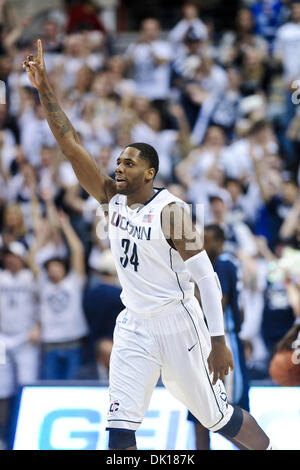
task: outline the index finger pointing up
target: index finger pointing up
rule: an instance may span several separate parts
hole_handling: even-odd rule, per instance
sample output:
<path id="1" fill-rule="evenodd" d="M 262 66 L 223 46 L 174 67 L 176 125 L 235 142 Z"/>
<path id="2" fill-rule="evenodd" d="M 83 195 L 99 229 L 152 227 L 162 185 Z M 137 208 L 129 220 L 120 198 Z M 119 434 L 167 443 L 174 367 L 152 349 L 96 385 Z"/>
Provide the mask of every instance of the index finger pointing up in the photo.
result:
<path id="1" fill-rule="evenodd" d="M 43 51 L 42 42 L 39 38 L 37 42 L 38 50 L 38 58 L 41 64 L 43 61 Z"/>

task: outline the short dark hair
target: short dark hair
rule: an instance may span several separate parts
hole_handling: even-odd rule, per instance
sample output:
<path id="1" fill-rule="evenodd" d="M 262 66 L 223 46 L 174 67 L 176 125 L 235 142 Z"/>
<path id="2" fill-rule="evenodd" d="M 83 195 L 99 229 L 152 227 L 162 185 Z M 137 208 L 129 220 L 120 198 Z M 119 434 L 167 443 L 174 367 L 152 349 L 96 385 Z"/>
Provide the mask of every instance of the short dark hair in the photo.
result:
<path id="1" fill-rule="evenodd" d="M 70 259 L 67 257 L 54 256 L 50 258 L 44 263 L 44 267 L 47 271 L 48 270 L 49 264 L 53 262 L 57 262 L 63 265 L 67 274 L 69 273 L 70 269 Z"/>
<path id="2" fill-rule="evenodd" d="M 155 170 L 155 176 L 158 172 L 159 168 L 159 158 L 157 153 L 155 149 L 150 145 L 146 143 L 133 143 L 129 145 L 125 148 L 131 147 L 136 149 L 140 151 L 140 157 L 147 159 L 150 165 L 150 168 L 154 168 Z"/>
<path id="3" fill-rule="evenodd" d="M 223 242 L 225 241 L 225 233 L 221 226 L 220 226 L 216 224 L 208 224 L 210 225 L 205 226 L 205 232 L 208 231 L 212 232 L 215 239 L 220 241 Z"/>

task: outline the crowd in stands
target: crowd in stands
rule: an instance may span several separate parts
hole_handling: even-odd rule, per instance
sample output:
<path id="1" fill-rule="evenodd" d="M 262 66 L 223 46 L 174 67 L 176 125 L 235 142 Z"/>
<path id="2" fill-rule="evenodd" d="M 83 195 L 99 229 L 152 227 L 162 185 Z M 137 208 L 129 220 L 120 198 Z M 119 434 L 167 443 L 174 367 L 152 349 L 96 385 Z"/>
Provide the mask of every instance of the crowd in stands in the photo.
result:
<path id="1" fill-rule="evenodd" d="M 105 219 L 97 203 L 80 187 L 70 164 L 63 156 L 47 124 L 36 90 L 32 87 L 21 65 L 25 57 L 35 51 L 37 36 L 42 39 L 49 78 L 62 107 L 78 133 L 83 144 L 102 170 L 113 177 L 117 158 L 124 147 L 132 142 L 145 142 L 155 146 L 160 158 L 160 169 L 155 182 L 158 187 L 163 186 L 192 205 L 195 223 L 219 224 L 226 233 L 225 250 L 236 256 L 242 268 L 242 302 L 244 317 L 240 336 L 244 343 L 250 379 L 267 379 L 269 362 L 277 343 L 300 319 L 300 106 L 300 1 L 268 0 L 240 1 L 233 30 L 216 30 L 213 17 L 204 17 L 192 2 L 183 3 L 181 17 L 170 31 L 161 31 L 159 18 L 144 18 L 133 42 L 121 50 L 117 45 L 118 33 L 113 34 L 105 29 L 98 11 L 83 1 L 71 8 L 51 11 L 35 34 L 29 35 L 31 18 L 14 24 L 10 1 L 0 0 L 0 78 L 2 82 L 0 108 L 0 338 L 7 348 L 6 363 L 0 366 L 0 441 L 9 401 L 20 384 L 37 380 L 107 379 L 115 319 L 122 308 L 119 285 L 107 238 L 103 236 Z M 203 204 L 204 211 L 195 210 L 198 204 Z"/>

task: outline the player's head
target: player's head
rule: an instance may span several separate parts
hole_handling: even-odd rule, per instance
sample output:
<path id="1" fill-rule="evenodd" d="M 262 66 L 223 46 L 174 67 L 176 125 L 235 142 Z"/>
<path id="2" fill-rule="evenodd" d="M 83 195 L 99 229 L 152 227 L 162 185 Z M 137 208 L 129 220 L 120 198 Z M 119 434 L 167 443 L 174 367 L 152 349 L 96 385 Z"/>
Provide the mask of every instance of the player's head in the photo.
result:
<path id="1" fill-rule="evenodd" d="M 223 246 L 225 239 L 225 234 L 223 229 L 219 225 L 215 224 L 210 224 L 205 227 L 204 238 L 204 247 L 207 252 L 209 257 L 212 259 L 216 258 L 223 250 Z"/>
<path id="2" fill-rule="evenodd" d="M 115 175 L 117 192 L 121 194 L 128 195 L 133 193 L 146 185 L 153 185 L 153 181 L 159 169 L 159 161 L 157 152 L 151 145 L 144 143 L 132 143 L 123 150 L 117 161 L 117 166 L 115 171 Z"/>

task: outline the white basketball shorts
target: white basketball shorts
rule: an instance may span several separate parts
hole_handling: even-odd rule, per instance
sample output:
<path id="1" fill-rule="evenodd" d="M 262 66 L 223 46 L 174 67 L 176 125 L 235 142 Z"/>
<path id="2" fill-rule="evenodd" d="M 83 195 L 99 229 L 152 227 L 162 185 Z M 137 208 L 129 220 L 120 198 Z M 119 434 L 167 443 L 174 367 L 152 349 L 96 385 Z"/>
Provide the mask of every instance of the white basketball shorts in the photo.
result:
<path id="1" fill-rule="evenodd" d="M 114 343 L 110 363 L 109 385 L 110 399 L 110 407 L 107 420 L 107 427 L 135 430 L 139 427 L 147 410 L 152 393 L 161 374 L 163 383 L 173 396 L 182 402 L 203 425 L 212 431 L 218 431 L 230 420 L 234 408 L 227 402 L 227 395 L 222 381 L 218 380 L 216 384 L 212 386 L 212 376 L 208 371 L 207 359 L 211 349 L 211 345 L 209 333 L 205 324 L 202 311 L 196 298 L 184 302 L 180 302 L 158 314 L 146 317 L 141 314 L 134 314 L 125 308 L 118 316 L 114 333 Z"/>

